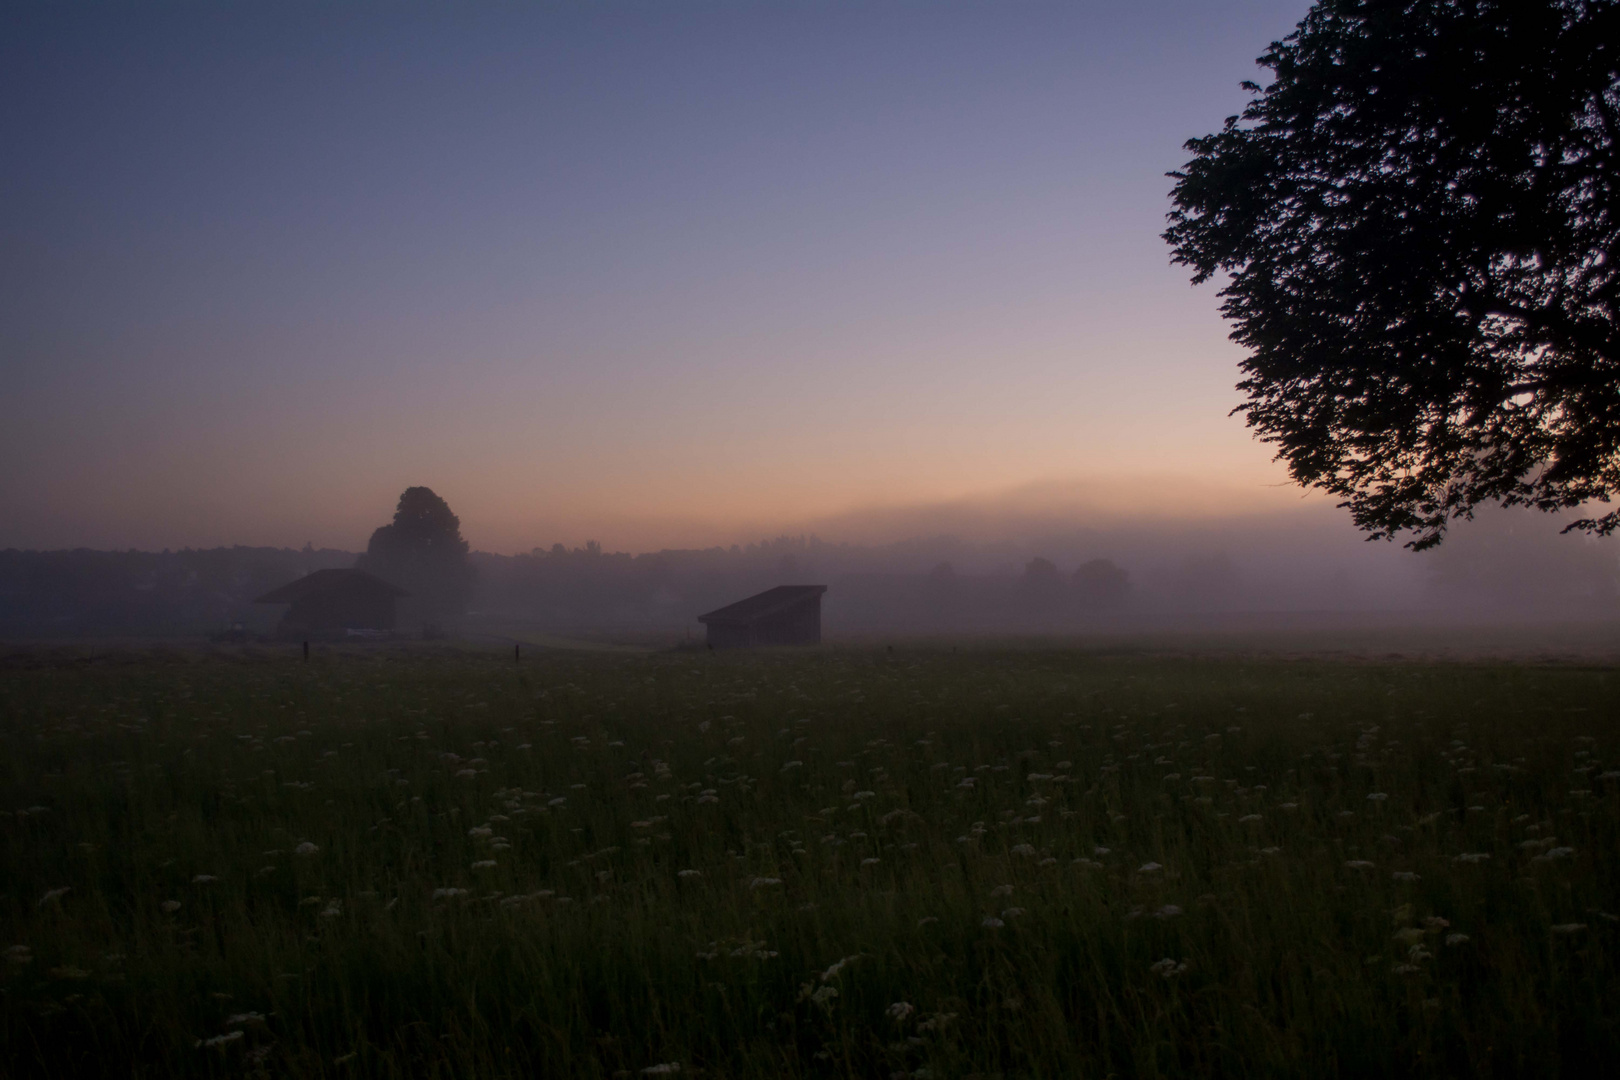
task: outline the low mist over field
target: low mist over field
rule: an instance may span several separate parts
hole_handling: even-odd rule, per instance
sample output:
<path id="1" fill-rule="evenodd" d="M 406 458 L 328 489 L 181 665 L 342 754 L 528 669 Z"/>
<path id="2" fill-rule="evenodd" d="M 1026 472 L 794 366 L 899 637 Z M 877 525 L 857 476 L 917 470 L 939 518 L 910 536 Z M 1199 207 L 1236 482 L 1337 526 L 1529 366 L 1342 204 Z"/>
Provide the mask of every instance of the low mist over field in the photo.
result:
<path id="1" fill-rule="evenodd" d="M 1134 485 L 1047 485 L 983 499 L 868 510 L 809 523 L 811 531 L 703 547 L 623 551 L 592 542 L 546 543 L 514 555 L 481 551 L 478 522 L 466 521 L 472 576 L 463 632 L 509 633 L 513 630 L 636 632 L 679 638 L 697 629 L 696 615 L 774 585 L 827 583 L 824 618 L 827 635 L 893 634 L 1056 633 L 1284 624 L 1302 619 L 1323 628 L 1435 621 L 1489 624 L 1612 619 L 1620 608 L 1620 543 L 1559 531 L 1560 518 L 1531 512 L 1494 510 L 1457 525 L 1441 547 L 1418 554 L 1389 542 L 1367 542 L 1332 505 L 1286 492 L 1234 511 L 1232 493 L 1161 478 Z M 0 632 L 12 638 L 210 634 L 241 624 L 248 631 L 269 631 L 275 613 L 251 600 L 314 569 L 355 566 L 358 551 L 237 547 L 163 552 L 0 552 Z"/>

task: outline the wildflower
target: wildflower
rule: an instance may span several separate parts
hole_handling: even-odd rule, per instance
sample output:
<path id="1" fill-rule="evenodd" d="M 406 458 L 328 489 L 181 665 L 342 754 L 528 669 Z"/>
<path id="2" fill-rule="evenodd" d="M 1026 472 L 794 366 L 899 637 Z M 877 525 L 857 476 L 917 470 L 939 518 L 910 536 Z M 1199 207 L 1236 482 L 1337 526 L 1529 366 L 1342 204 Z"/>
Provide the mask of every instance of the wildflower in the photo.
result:
<path id="1" fill-rule="evenodd" d="M 72 890 L 71 887 L 62 887 L 46 891 L 38 902 L 37 907 L 42 907 L 46 904 L 58 900 Z"/>
<path id="2" fill-rule="evenodd" d="M 995 887 L 990 894 L 993 897 L 1011 896 L 1014 891 L 1014 887 L 1009 884 L 1005 884 Z"/>
<path id="3" fill-rule="evenodd" d="M 918 922 L 918 927 L 921 928 L 930 924 L 939 922 L 939 918 L 934 916 L 928 916 L 921 918 Z"/>
<path id="4" fill-rule="evenodd" d="M 1139 869 L 1139 873 L 1156 873 L 1163 869 L 1161 864 L 1150 861 L 1142 865 Z"/>
<path id="5" fill-rule="evenodd" d="M 1025 914 L 1025 910 L 1021 907 L 1010 907 L 1001 912 L 1002 919 L 1011 919 Z"/>
<path id="6" fill-rule="evenodd" d="M 1261 814 L 1250 814 L 1242 816 L 1238 819 L 1239 823 L 1260 823 L 1263 819 Z"/>
<path id="7" fill-rule="evenodd" d="M 843 969 L 859 957 L 859 953 L 842 958 L 831 965 L 820 975 L 821 982 L 829 982 L 840 974 Z"/>
<path id="8" fill-rule="evenodd" d="M 700 795 L 696 801 L 699 804 L 713 804 L 719 802 L 717 794 L 705 793 Z"/>
<path id="9" fill-rule="evenodd" d="M 678 1062 L 670 1062 L 653 1065 L 641 1070 L 642 1075 L 653 1076 L 664 1076 L 677 1074 L 682 1070 Z M 709 722 L 705 721 L 700 727 L 707 728 Z"/>
<path id="10" fill-rule="evenodd" d="M 32 962 L 32 951 L 30 946 L 20 944 L 9 947 L 6 951 L 6 957 L 9 963 L 25 964 Z"/>
<path id="11" fill-rule="evenodd" d="M 1477 864 L 1489 860 L 1491 857 L 1489 853 L 1463 853 L 1454 858 L 1454 862 L 1469 864 Z"/>
<path id="12" fill-rule="evenodd" d="M 830 1008 L 830 1003 L 832 999 L 837 997 L 839 993 L 838 988 L 831 986 L 822 986 L 809 995 L 809 999 L 815 1004 L 824 1008 Z"/>
<path id="13" fill-rule="evenodd" d="M 782 767 L 782 771 L 785 772 L 797 768 L 803 767 L 803 762 L 798 760 L 793 760 L 785 763 Z"/>
<path id="14" fill-rule="evenodd" d="M 311 856 L 320 852 L 320 847 L 311 842 L 305 841 L 298 844 L 294 849 L 294 854 L 302 856 Z"/>
<path id="15" fill-rule="evenodd" d="M 83 969 L 73 966 L 64 966 L 51 969 L 50 974 L 51 978 L 66 980 L 82 980 L 88 978 L 90 973 Z"/>
<path id="16" fill-rule="evenodd" d="M 1107 847 L 1095 846 L 1093 854 L 1099 858 L 1106 856 L 1111 853 L 1111 849 Z"/>
<path id="17" fill-rule="evenodd" d="M 165 914 L 171 914 L 181 909 L 182 905 L 181 902 L 174 900 L 167 900 L 161 903 L 160 908 Z"/>
<path id="18" fill-rule="evenodd" d="M 332 900 L 327 906 L 319 915 L 324 918 L 334 918 L 341 916 L 341 909 L 338 901 Z"/>
<path id="19" fill-rule="evenodd" d="M 879 865 L 881 861 L 879 858 L 873 857 L 863 858 L 860 864 L 862 868 Z"/>
<path id="20" fill-rule="evenodd" d="M 1397 871 L 1392 874 L 1394 881 L 1404 883 L 1413 883 L 1419 881 L 1421 876 L 1413 872 Z"/>
<path id="21" fill-rule="evenodd" d="M 495 860 L 480 860 L 472 863 L 471 868 L 476 870 L 481 869 L 494 868 L 497 864 Z"/>
<path id="22" fill-rule="evenodd" d="M 201 1048 L 205 1047 L 214 1048 L 222 1047 L 229 1043 L 244 1037 L 244 1032 L 239 1029 L 204 1040 L 199 1040 L 194 1044 L 194 1048 Z"/>
<path id="23" fill-rule="evenodd" d="M 1587 929 L 1587 925 L 1583 923 L 1567 923 L 1554 925 L 1550 928 L 1553 933 L 1566 936 L 1573 935 L 1578 933 Z"/>
<path id="24" fill-rule="evenodd" d="M 783 879 L 772 877 L 756 877 L 751 880 L 750 885 L 750 889 L 758 889 L 766 887 L 781 885 Z"/>
<path id="25" fill-rule="evenodd" d="M 1164 958 L 1151 965 L 1149 970 L 1167 980 L 1184 973 L 1189 969 L 1185 961 L 1178 962 L 1171 958 Z"/>
<path id="26" fill-rule="evenodd" d="M 1154 913 L 1154 917 L 1162 920 L 1172 918 L 1180 915 L 1184 912 L 1179 906 L 1172 904 L 1167 904 Z"/>
<path id="27" fill-rule="evenodd" d="M 477 826 L 468 830 L 468 836 L 476 838 L 486 838 L 493 835 L 493 829 L 487 826 Z"/>
<path id="28" fill-rule="evenodd" d="M 467 895 L 467 890 L 463 888 L 448 887 L 444 888 L 435 888 L 432 894 L 432 900 L 444 899 Z"/>
<path id="29" fill-rule="evenodd" d="M 1375 864 L 1366 860 L 1350 860 L 1345 863 L 1346 867 L 1356 870 L 1374 869 Z"/>
<path id="30" fill-rule="evenodd" d="M 238 1025 L 261 1025 L 266 1022 L 264 1014 L 252 1011 L 230 1015 L 225 1022 L 225 1026 L 230 1027 Z"/>
<path id="31" fill-rule="evenodd" d="M 1389 797 L 1387 793 L 1379 792 L 1374 792 L 1366 796 L 1367 801 L 1374 802 L 1381 802 L 1386 801 Z"/>
<path id="32" fill-rule="evenodd" d="M 1034 856 L 1037 850 L 1031 845 L 1026 843 L 1022 843 L 1014 846 L 1010 849 L 1012 854 L 1024 856 Z"/>
<path id="33" fill-rule="evenodd" d="M 1427 916 L 1422 921 L 1425 928 L 1433 932 L 1446 928 L 1450 926 L 1449 920 L 1439 916 Z"/>
<path id="34" fill-rule="evenodd" d="M 207 884 L 215 882 L 219 880 L 216 876 L 208 874 L 197 874 L 192 880 L 192 884 Z"/>
<path id="35" fill-rule="evenodd" d="M 901 1001 L 891 1004 L 886 1010 L 886 1016 L 897 1023 L 902 1023 L 914 1013 L 915 1009 L 913 1005 L 908 1002 Z"/>
<path id="36" fill-rule="evenodd" d="M 1002 928 L 1005 924 L 1002 920 L 993 916 L 986 916 L 982 921 L 981 925 L 987 928 L 994 929 Z"/>
<path id="37" fill-rule="evenodd" d="M 454 775 L 458 778 L 467 779 L 477 778 L 477 770 L 472 768 L 466 768 L 457 771 Z"/>
<path id="38" fill-rule="evenodd" d="M 702 876 L 701 871 L 693 869 L 684 869 L 677 872 L 677 877 L 681 879 L 694 879 Z"/>
<path id="39" fill-rule="evenodd" d="M 1280 848 L 1275 846 L 1268 846 L 1259 850 L 1262 855 L 1273 856 L 1280 852 Z"/>

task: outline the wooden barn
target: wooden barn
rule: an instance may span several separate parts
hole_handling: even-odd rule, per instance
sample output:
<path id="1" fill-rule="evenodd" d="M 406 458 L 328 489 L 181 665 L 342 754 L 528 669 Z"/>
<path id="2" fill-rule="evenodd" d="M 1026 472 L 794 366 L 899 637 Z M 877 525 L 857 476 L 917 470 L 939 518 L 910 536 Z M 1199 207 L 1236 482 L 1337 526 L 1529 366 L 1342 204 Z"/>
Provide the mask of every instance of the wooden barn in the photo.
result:
<path id="1" fill-rule="evenodd" d="M 828 588 L 820 585 L 779 586 L 743 600 L 699 616 L 698 621 L 707 627 L 707 643 L 714 648 L 742 647 L 766 645 L 814 645 L 821 641 L 821 598 Z"/>
<path id="2" fill-rule="evenodd" d="M 291 605 L 279 621 L 278 634 L 299 636 L 340 634 L 349 630 L 387 631 L 395 627 L 396 599 L 410 594 L 375 576 L 357 569 L 322 569 L 256 598 L 255 603 Z"/>

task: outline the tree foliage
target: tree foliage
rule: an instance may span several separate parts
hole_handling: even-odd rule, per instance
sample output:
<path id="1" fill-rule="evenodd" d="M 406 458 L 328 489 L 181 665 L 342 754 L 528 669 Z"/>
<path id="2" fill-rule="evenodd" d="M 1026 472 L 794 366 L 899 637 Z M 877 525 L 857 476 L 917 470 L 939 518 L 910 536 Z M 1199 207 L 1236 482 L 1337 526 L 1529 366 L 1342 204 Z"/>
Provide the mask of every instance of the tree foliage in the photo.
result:
<path id="1" fill-rule="evenodd" d="M 1244 348 L 1241 412 L 1261 439 L 1274 444 L 1296 480 L 1341 496 L 1357 524 L 1379 538 L 1409 532 L 1414 549 L 1438 544 L 1448 521 L 1489 502 L 1556 510 L 1607 501 L 1620 487 L 1620 372 L 1615 142 L 1620 129 L 1620 0 L 1320 0 L 1288 39 L 1273 44 L 1257 62 L 1275 75 L 1223 129 L 1186 145 L 1195 157 L 1176 178 L 1166 239 L 1199 283 L 1225 273 L 1223 311 Z M 1620 511 L 1572 524 L 1604 535 L 1620 527 Z"/>
<path id="2" fill-rule="evenodd" d="M 463 615 L 472 584 L 472 570 L 468 558 L 469 545 L 460 535 L 459 520 L 443 499 L 426 487 L 408 487 L 400 497 L 392 523 L 374 530 L 365 553 L 358 561 L 358 566 L 410 592 L 409 606 L 414 607 L 429 626 L 437 626 Z"/>

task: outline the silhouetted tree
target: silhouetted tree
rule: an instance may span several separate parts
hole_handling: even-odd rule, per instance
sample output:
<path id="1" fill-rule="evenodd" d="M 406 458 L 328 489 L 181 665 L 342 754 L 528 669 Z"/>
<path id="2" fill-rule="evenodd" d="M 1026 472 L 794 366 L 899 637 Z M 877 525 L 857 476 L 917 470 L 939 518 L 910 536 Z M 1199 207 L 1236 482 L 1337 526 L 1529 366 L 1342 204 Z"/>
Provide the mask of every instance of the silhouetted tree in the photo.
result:
<path id="1" fill-rule="evenodd" d="M 1116 607 L 1122 604 L 1128 596 L 1130 586 L 1128 572 L 1104 557 L 1083 562 L 1074 572 L 1072 580 L 1078 598 L 1084 606 L 1096 608 Z"/>
<path id="2" fill-rule="evenodd" d="M 1620 295 L 1620 218 L 1615 205 L 1620 125 L 1620 3 L 1615 0 L 1319 0 L 1289 38 L 1273 44 L 1257 63 L 1275 74 L 1271 85 L 1244 84 L 1256 97 L 1222 131 L 1186 144 L 1195 157 L 1176 177 L 1167 240 L 1198 283 L 1225 271 L 1224 312 L 1251 357 L 1242 364 L 1246 422 L 1277 449 L 1296 480 L 1342 496 L 1356 523 L 1377 539 L 1410 531 L 1414 549 L 1438 544 L 1449 520 L 1490 502 L 1552 510 L 1604 499 L 1620 490 Z M 1620 527 L 1618 510 L 1570 525 L 1604 534 Z"/>
<path id="3" fill-rule="evenodd" d="M 392 523 L 373 531 L 366 553 L 357 560 L 357 566 L 403 588 L 411 594 L 404 606 L 419 612 L 426 627 L 432 630 L 463 615 L 472 584 L 467 542 L 461 537 L 458 520 L 445 501 L 427 487 L 411 487 L 402 492 Z"/>

